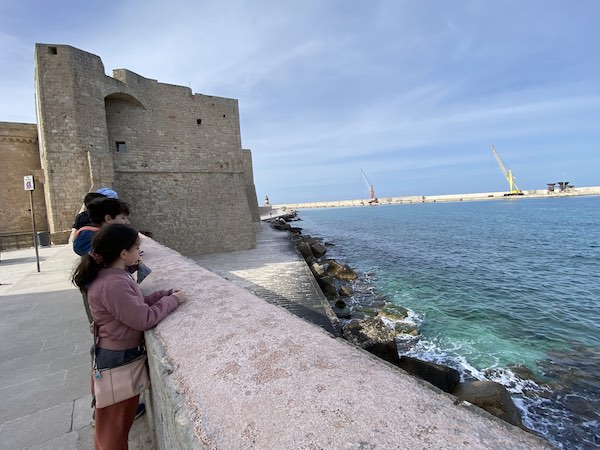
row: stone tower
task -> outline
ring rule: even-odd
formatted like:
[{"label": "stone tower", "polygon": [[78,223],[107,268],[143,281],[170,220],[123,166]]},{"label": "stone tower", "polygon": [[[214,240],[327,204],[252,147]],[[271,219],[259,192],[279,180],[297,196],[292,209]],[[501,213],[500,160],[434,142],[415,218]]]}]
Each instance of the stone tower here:
[{"label": "stone tower", "polygon": [[242,149],[237,100],[196,94],[186,87],[166,84],[145,78],[125,69],[114,70],[112,77],[106,75],[101,59],[97,56],[66,45],[36,44],[36,99],[41,159],[45,177],[45,192],[49,226],[55,240],[68,231],[86,193],[101,187],[112,187],[132,206],[131,223],[139,230],[150,232],[156,240],[187,255],[195,255],[252,248],[255,244],[255,222],[259,221],[257,200],[253,183],[251,153]]}]

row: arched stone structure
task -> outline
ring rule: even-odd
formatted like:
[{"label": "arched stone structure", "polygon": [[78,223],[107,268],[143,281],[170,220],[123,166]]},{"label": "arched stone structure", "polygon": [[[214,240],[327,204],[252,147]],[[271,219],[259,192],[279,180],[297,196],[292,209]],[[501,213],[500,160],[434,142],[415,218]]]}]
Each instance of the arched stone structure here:
[{"label": "arched stone structure", "polygon": [[141,230],[150,231],[158,241],[188,255],[247,249],[255,246],[254,222],[258,220],[258,208],[252,175],[251,153],[241,147],[237,100],[195,94],[187,87],[164,84],[123,69],[113,70],[113,77],[105,76],[103,63],[98,56],[64,45],[36,44],[36,95],[42,166],[46,180],[46,200],[50,230],[56,242],[66,235],[86,193],[101,186],[113,187],[132,207],[132,224]]}]

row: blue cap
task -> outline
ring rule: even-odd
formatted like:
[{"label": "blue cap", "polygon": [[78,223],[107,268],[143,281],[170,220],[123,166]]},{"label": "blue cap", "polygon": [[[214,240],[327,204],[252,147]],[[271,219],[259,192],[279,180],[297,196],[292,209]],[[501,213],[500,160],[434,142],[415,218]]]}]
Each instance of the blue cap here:
[{"label": "blue cap", "polygon": [[96,190],[96,194],[97,193],[101,194],[109,198],[119,198],[117,193],[113,190],[109,188],[100,188]]}]

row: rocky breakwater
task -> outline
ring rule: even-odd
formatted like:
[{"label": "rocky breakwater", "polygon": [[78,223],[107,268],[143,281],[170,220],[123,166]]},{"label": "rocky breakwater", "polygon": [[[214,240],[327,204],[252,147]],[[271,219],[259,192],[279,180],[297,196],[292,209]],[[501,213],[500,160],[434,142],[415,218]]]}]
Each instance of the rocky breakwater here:
[{"label": "rocky breakwater", "polygon": [[505,387],[496,382],[484,380],[463,380],[459,371],[453,368],[435,363],[401,355],[398,349],[404,347],[419,338],[418,324],[410,320],[411,311],[400,306],[390,303],[370,289],[359,288],[369,283],[360,283],[361,278],[368,278],[368,275],[360,275],[347,265],[336,260],[326,257],[328,248],[331,244],[302,233],[302,229],[289,223],[300,220],[296,212],[292,211],[289,214],[268,220],[275,229],[288,232],[291,240],[306,262],[341,323],[342,336],[351,343],[375,355],[432,384],[438,388],[457,397],[457,401],[464,401],[474,404],[511,424],[528,430],[522,423],[520,413]]}]

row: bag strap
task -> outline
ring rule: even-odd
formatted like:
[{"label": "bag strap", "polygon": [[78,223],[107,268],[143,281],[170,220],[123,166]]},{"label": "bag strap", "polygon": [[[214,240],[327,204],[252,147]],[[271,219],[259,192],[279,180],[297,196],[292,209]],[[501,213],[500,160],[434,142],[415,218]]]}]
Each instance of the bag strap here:
[{"label": "bag strap", "polygon": [[[93,331],[94,339],[92,349],[92,376],[94,380],[98,380],[102,377],[97,367],[96,352],[98,341],[98,325],[93,320],[90,325]],[[94,385],[96,384],[93,381],[92,386],[92,396],[91,407],[95,409],[96,402]]]},{"label": "bag strap", "polygon": [[92,320],[91,326],[93,330],[93,335],[94,337],[92,351],[92,369],[94,374],[99,373],[97,367],[96,352],[99,341],[98,333],[99,331],[99,327],[94,320],[93,322]]}]

